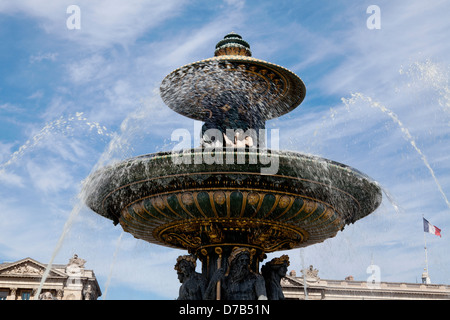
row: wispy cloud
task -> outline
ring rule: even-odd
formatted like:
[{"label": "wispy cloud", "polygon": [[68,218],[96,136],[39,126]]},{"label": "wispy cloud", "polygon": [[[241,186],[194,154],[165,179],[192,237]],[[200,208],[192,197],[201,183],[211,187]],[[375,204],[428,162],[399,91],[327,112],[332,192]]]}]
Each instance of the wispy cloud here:
[{"label": "wispy cloud", "polygon": [[73,41],[86,47],[94,48],[105,47],[116,44],[125,46],[132,43],[145,32],[166,20],[179,14],[186,2],[182,0],[158,1],[145,1],[133,0],[125,2],[117,0],[109,1],[103,0],[94,2],[87,0],[80,0],[75,4],[80,8],[81,28],[77,30],[68,30],[66,20],[71,16],[67,12],[67,8],[75,3],[67,0],[52,2],[41,0],[21,0],[12,2],[1,2],[0,7],[0,12],[11,14],[25,14],[38,20],[41,26],[47,33],[58,36],[64,39]]},{"label": "wispy cloud", "polygon": [[34,63],[41,62],[47,60],[52,61],[56,61],[57,57],[58,57],[58,53],[54,52],[52,53],[43,53],[36,55],[32,55],[29,60],[31,62],[29,63]]}]

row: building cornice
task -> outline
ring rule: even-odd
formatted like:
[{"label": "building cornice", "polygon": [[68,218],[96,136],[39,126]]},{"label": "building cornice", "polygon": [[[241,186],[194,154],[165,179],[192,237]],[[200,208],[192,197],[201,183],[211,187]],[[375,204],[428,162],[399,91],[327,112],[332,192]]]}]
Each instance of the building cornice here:
[{"label": "building cornice", "polygon": [[321,279],[316,281],[306,281],[306,291],[304,284],[305,282],[303,278],[287,276],[283,279],[282,284],[283,290],[287,298],[292,297],[297,297],[305,294],[316,294],[320,293],[322,298],[333,298],[337,299],[341,298],[346,299],[357,298],[362,299],[364,298],[371,299],[450,299],[450,286],[441,284],[426,284],[410,283],[388,282],[381,282],[373,285],[364,281],[360,281],[346,280],[342,281],[336,280],[325,280]]}]

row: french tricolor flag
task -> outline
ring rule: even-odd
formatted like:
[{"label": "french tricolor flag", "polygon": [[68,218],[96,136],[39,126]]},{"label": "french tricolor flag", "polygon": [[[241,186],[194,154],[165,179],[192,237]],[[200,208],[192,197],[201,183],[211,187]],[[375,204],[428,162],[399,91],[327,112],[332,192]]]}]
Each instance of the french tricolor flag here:
[{"label": "french tricolor flag", "polygon": [[424,218],[423,217],[424,232],[427,232],[438,236],[441,237],[441,229],[440,229],[435,226],[431,224]]}]

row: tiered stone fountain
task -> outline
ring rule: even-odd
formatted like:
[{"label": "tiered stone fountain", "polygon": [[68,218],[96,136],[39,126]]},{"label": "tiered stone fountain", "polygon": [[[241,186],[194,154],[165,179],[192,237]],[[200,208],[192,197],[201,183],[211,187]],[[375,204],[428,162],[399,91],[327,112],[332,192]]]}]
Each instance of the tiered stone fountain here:
[{"label": "tiered stone fountain", "polygon": [[[151,243],[189,251],[189,255],[181,256],[176,266],[183,284],[179,299],[250,299],[267,296],[268,289],[256,289],[261,282],[260,265],[267,253],[309,246],[333,237],[346,226],[368,215],[378,207],[382,198],[379,186],[362,173],[345,165],[319,157],[265,148],[265,122],[290,112],[304,100],[306,90],[302,80],[292,72],[280,66],[251,57],[250,46],[238,34],[230,33],[217,44],[214,57],[186,65],[172,72],[161,82],[161,97],[169,107],[180,114],[204,122],[201,146],[181,152],[163,152],[141,156],[105,167],[92,174],[85,183],[90,192],[86,202],[93,211],[109,219],[137,238]],[[237,286],[228,280],[231,265],[240,253],[246,253],[248,272]],[[183,261],[193,265],[198,258],[202,264],[202,273],[192,277],[179,265]],[[284,256],[271,264],[286,265],[288,259]],[[200,294],[191,294],[198,287]]]}]

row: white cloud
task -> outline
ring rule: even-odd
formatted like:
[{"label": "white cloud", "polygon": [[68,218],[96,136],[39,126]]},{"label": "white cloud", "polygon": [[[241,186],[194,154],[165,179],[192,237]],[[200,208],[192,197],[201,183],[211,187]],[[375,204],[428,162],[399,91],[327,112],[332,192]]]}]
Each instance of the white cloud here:
[{"label": "white cloud", "polygon": [[126,2],[118,0],[102,0],[93,2],[88,0],[80,0],[75,3],[80,8],[81,26],[80,30],[67,30],[66,21],[71,15],[66,13],[68,6],[73,5],[73,1],[20,0],[18,1],[4,1],[0,3],[0,12],[11,14],[23,13],[37,19],[42,27],[47,33],[57,35],[65,39],[72,40],[85,47],[106,47],[113,44],[128,45],[145,32],[179,13],[186,1],[182,0],[152,1],[131,0]]},{"label": "white cloud", "polygon": [[0,105],[0,111],[13,112],[11,113],[21,112],[24,110],[20,107],[16,105],[9,103],[5,103]]},{"label": "white cloud", "polygon": [[20,187],[24,186],[24,181],[22,177],[17,174],[12,173],[8,172],[2,168],[0,168],[0,180],[4,185]]},{"label": "white cloud", "polygon": [[31,64],[32,63],[41,62],[47,60],[55,62],[59,54],[56,52],[51,52],[49,53],[41,53],[36,55],[32,55],[29,60]]},{"label": "white cloud", "polygon": [[69,63],[67,66],[67,71],[69,79],[76,84],[87,84],[92,81],[96,79],[98,80],[110,75],[111,66],[106,59],[102,56],[98,54],[94,54],[94,55],[79,61]]},{"label": "white cloud", "polygon": [[370,94],[377,93],[381,94],[393,84],[398,76],[398,70],[405,64],[410,64],[425,58],[434,57],[439,60],[446,58],[444,53],[450,49],[450,43],[442,39],[450,27],[450,21],[445,17],[449,7],[448,2],[440,1],[433,1],[433,5],[417,2],[405,4],[401,2],[380,4],[381,12],[382,26],[380,30],[369,30],[363,25],[355,25],[341,34],[340,44],[342,51],[347,49],[347,58],[334,70],[325,77],[322,86],[326,92],[343,94],[350,89]]},{"label": "white cloud", "polygon": [[36,91],[29,96],[28,95],[28,99],[40,99],[44,96],[44,92],[42,90],[38,90]]},{"label": "white cloud", "polygon": [[74,178],[70,175],[67,167],[59,162],[53,160],[48,162],[47,164],[40,164],[33,162],[27,162],[27,170],[30,176],[31,181],[38,191],[42,192],[45,194],[54,193],[71,188],[76,185]]},{"label": "white cloud", "polygon": [[236,10],[242,10],[245,5],[245,0],[224,0],[225,4],[232,7]]}]

